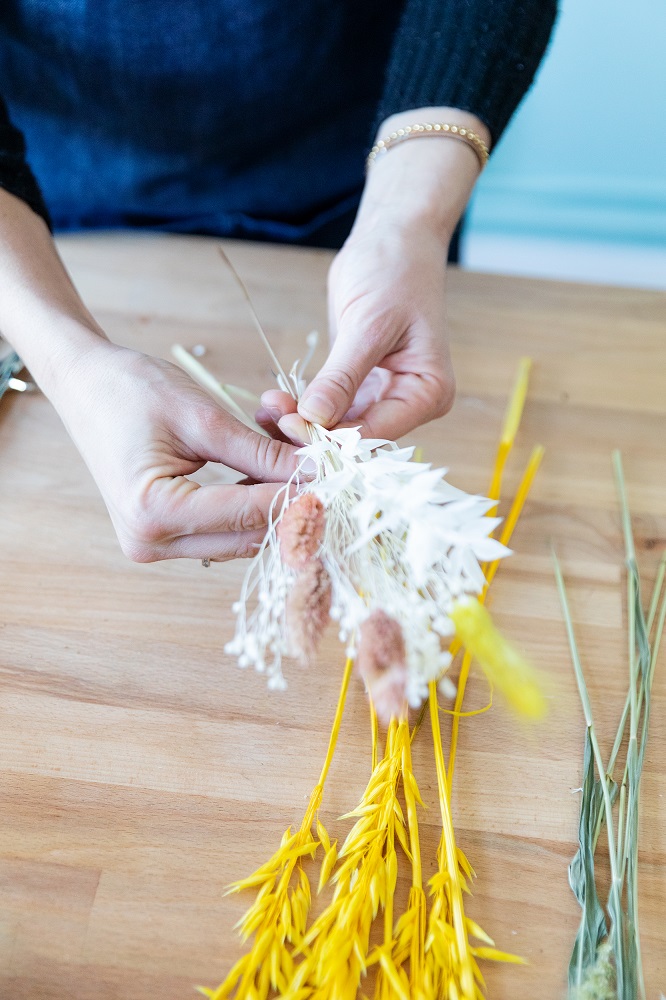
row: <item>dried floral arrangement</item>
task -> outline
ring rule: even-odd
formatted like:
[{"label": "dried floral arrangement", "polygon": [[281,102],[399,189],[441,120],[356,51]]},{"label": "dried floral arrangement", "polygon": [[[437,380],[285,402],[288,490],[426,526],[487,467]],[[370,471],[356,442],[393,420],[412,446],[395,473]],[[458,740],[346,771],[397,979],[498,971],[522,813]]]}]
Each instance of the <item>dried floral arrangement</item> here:
[{"label": "dried floral arrangement", "polygon": [[[485,986],[479,959],[520,963],[523,959],[495,948],[493,940],[465,914],[464,896],[475,873],[456,841],[450,806],[460,719],[486,710],[463,712],[465,688],[473,658],[516,711],[533,720],[545,714],[545,698],[533,669],[496,629],[484,605],[487,591],[499,567],[543,456],[543,448],[534,448],[498,538],[494,537],[504,469],[520,424],[531,363],[523,358],[506,414],[487,498],[469,496],[446,482],[445,471],[415,460],[414,451],[389,441],[363,439],[355,427],[330,431],[312,424],[293,478],[275,498],[265,539],[247,572],[235,610],[238,627],[226,650],[267,677],[270,688],[284,688],[283,659],[288,656],[312,662],[325,623],[336,621],[346,661],[326,757],[300,827],[286,830],[274,855],[254,873],[230,886],[229,892],[255,891],[255,900],[239,923],[241,938],[254,941],[217,989],[198,988],[210,1000],[264,1000],[273,995],[298,1000],[353,1000],[372,969],[377,1000],[428,998],[481,1000]],[[355,820],[342,845],[331,838],[318,815],[354,668],[368,691],[372,750],[371,775],[359,805],[340,820]],[[411,744],[429,711],[442,827],[435,875],[424,886],[417,807],[424,806],[411,765]],[[219,383],[178,345],[173,351],[180,362],[237,415],[243,392]],[[287,376],[274,354],[239,279],[282,389],[297,399],[304,388],[304,365],[296,364]],[[320,855],[318,893],[328,888],[331,899],[312,921],[309,867]],[[408,866],[411,884],[407,906],[400,916],[394,910],[399,862]],[[453,715],[448,763],[445,758],[440,726],[441,711]],[[457,689],[446,674],[458,652],[462,655]],[[456,698],[453,710],[441,708],[439,697]],[[417,720],[410,724],[409,709],[421,709]]]},{"label": "dried floral arrangement", "polygon": [[[649,727],[652,684],[666,617],[666,590],[662,593],[666,571],[666,555],[661,559],[647,614],[643,609],[642,593],[620,452],[614,452],[613,461],[624,535],[627,576],[628,642],[628,690],[608,763],[604,764],[592,715],[591,706],[575,635],[565,584],[557,556],[553,553],[555,572],[586,724],[579,824],[579,848],[569,867],[569,883],[583,911],[569,966],[569,987],[571,1000],[646,1000],[641,953],[638,912],[639,795]],[[600,901],[595,880],[595,856],[604,825],[611,878],[606,908]],[[614,776],[623,750],[624,766],[619,784]]]}]

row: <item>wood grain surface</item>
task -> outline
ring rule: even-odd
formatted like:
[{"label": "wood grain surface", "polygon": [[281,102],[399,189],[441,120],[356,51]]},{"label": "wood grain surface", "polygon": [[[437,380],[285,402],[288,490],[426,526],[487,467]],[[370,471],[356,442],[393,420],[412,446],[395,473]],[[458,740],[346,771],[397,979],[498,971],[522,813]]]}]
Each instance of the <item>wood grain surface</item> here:
[{"label": "wood grain surface", "polygon": [[[204,570],[197,561],[135,566],[122,557],[96,487],[47,400],[35,394],[0,401],[0,998],[23,1000],[188,1000],[196,983],[216,986],[242,949],[232,929],[250,897],[223,897],[224,886],[270,856],[287,824],[299,823],[323,758],[341,674],[343,653],[334,635],[327,636],[316,668],[288,667],[288,691],[269,695],[260,676],[239,670],[223,651],[244,566],[230,563]],[[492,1000],[562,998],[578,912],[567,883],[567,864],[574,850],[584,730],[549,558],[551,540],[562,559],[604,752],[609,749],[626,688],[626,615],[622,544],[610,462],[611,449],[622,448],[642,572],[651,581],[666,538],[666,296],[656,293],[451,272],[449,279],[450,326],[459,391],[453,413],[414,435],[428,459],[449,467],[452,482],[470,492],[486,490],[501,418],[519,356],[536,359],[527,408],[505,486],[510,497],[533,444],[545,444],[546,457],[514,540],[515,556],[502,567],[492,590],[491,608],[504,631],[518,641],[549,679],[550,719],[534,732],[512,721],[502,706],[463,722],[453,803],[458,839],[478,873],[468,911],[497,941],[529,959],[528,967],[484,965]],[[60,248],[87,302],[112,339],[166,357],[173,342],[206,345],[206,364],[224,380],[258,390],[271,386],[267,361],[257,344],[241,296],[221,264],[213,241],[197,238],[108,236],[63,238]],[[325,329],[327,252],[229,243],[226,247],[248,286],[278,353],[286,364],[302,354],[304,337],[311,328]],[[655,681],[650,743],[642,792],[640,904],[648,997],[666,990],[666,661],[662,655]],[[369,774],[369,725],[364,693],[353,683],[321,814],[334,834],[345,833],[349,824],[336,818],[356,804]],[[429,727],[425,727],[414,745],[414,765],[429,810],[421,814],[425,869],[433,867],[438,824]],[[469,708],[485,703],[486,685],[475,675],[469,690]]]}]

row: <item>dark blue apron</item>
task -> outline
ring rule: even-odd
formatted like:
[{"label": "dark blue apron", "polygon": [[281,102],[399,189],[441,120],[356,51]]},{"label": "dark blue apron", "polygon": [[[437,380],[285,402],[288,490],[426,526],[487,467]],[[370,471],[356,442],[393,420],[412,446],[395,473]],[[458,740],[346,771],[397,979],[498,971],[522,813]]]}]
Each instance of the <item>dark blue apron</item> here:
[{"label": "dark blue apron", "polygon": [[2,0],[0,7],[0,92],[6,98],[13,121],[25,133],[29,160],[41,186],[56,229],[141,226],[166,230],[338,246],[351,224],[363,183],[363,160],[370,141],[402,0]]}]

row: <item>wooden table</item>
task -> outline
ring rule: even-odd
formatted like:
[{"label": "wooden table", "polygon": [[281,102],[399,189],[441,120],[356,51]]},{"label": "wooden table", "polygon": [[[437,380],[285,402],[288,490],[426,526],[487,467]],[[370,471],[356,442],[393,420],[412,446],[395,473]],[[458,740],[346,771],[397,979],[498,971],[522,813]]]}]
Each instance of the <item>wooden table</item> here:
[{"label": "wooden table", "polygon": [[[290,669],[288,692],[269,695],[261,677],[240,671],[223,651],[244,566],[235,563],[203,570],[198,562],[133,566],[121,555],[97,490],[46,399],[35,395],[4,399],[0,405],[0,546],[0,996],[17,1000],[186,1000],[195,982],[214,986],[242,951],[232,929],[249,898],[223,896],[224,886],[268,858],[287,824],[299,822],[324,755],[342,667],[342,651],[331,636],[315,670]],[[622,448],[642,570],[651,580],[666,537],[666,295],[655,293],[451,272],[450,320],[459,390],[453,414],[417,433],[427,457],[450,467],[451,481],[470,491],[485,491],[503,410],[518,358],[528,352],[536,361],[526,412],[507,482],[509,497],[533,444],[546,445],[545,461],[515,537],[516,554],[499,572],[491,603],[499,623],[551,678],[552,713],[536,734],[511,721],[502,707],[463,722],[454,800],[457,837],[479,874],[468,911],[504,946],[528,958],[527,969],[484,964],[491,999],[561,998],[578,911],[567,884],[567,865],[574,849],[584,730],[549,558],[551,539],[563,558],[597,720],[607,752],[626,686],[623,554],[609,454]],[[173,341],[207,346],[206,362],[222,379],[258,390],[271,383],[239,293],[221,266],[213,241],[192,238],[97,236],[61,240],[61,250],[88,304],[113,339],[165,357]],[[228,246],[282,359],[291,363],[310,328],[325,329],[326,252],[234,244]],[[655,679],[652,731],[642,797],[641,911],[648,997],[666,989],[666,662]],[[363,690],[354,682],[321,815],[338,834],[348,827],[335,818],[355,805],[369,773],[368,714]],[[415,768],[430,809],[422,814],[424,857],[432,864],[438,831],[434,778],[427,728],[415,745]],[[469,706],[484,704],[485,684],[476,677],[469,690]]]}]

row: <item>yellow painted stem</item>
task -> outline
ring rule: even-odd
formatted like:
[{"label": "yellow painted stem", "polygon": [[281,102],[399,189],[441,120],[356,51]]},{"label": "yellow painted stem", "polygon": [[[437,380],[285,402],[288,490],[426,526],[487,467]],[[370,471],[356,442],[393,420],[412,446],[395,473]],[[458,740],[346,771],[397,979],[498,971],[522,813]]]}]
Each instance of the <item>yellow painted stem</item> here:
[{"label": "yellow painted stem", "polygon": [[416,924],[412,932],[410,947],[410,980],[413,995],[421,985],[424,969],[424,959],[426,910],[423,889],[422,866],[416,794],[411,782],[415,781],[412,767],[411,744],[408,721],[404,720],[401,724],[402,736],[402,771],[409,835],[410,851],[412,858],[412,888],[410,893],[409,908],[417,907]]},{"label": "yellow painted stem", "polygon": [[450,797],[454,773],[461,714],[461,709],[471,666],[472,658],[470,654],[466,652],[463,658],[460,671],[456,696],[453,712],[451,735],[450,739],[449,762],[447,776],[447,782],[449,797]]},{"label": "yellow painted stem", "polygon": [[[512,449],[521,420],[526,399],[530,372],[532,367],[532,359],[525,357],[520,360],[515,382],[508,402],[495,460],[494,468],[488,493],[488,497],[496,501],[500,500],[503,474],[507,459]],[[489,513],[493,511],[492,507]]]},{"label": "yellow painted stem", "polygon": [[521,420],[527,393],[529,378],[532,366],[532,359],[524,356],[520,361],[516,378],[506,411],[500,441],[500,448],[505,447],[509,450],[512,448]]},{"label": "yellow painted stem", "polygon": [[369,695],[369,701],[371,721],[371,729],[372,765],[372,774],[375,770],[378,762],[378,720],[374,704],[371,695]]},{"label": "yellow painted stem", "polygon": [[[389,883],[387,887],[384,914],[384,944],[389,954],[393,939],[393,913],[394,891]],[[397,730],[396,719],[392,718],[387,732],[385,748],[385,760],[392,757]],[[394,850],[394,826],[395,818],[392,810],[388,819],[385,857],[388,859]]]},{"label": "yellow painted stem", "polygon": [[447,873],[450,879],[452,915],[460,970],[460,980],[463,993],[461,1000],[472,1000],[475,996],[475,986],[473,964],[469,946],[456,844],[451,812],[446,771],[442,746],[436,681],[429,684],[429,697],[430,713],[443,833],[443,842]]},{"label": "yellow painted stem", "polygon": [[[500,442],[497,450],[494,468],[488,492],[488,497],[493,500],[499,502],[504,469],[510,450],[510,446],[504,442]],[[493,514],[497,508],[497,504],[488,510],[488,515]]]},{"label": "yellow painted stem", "polygon": [[[501,533],[500,541],[507,546],[512,536],[544,454],[544,448],[539,445],[533,449]],[[450,793],[454,773],[462,705],[471,664],[472,657],[466,652],[462,662],[453,714],[447,781]],[[486,583],[479,599],[483,603],[499,566],[500,560],[496,560],[486,568]],[[460,648],[459,641],[452,645],[451,651],[453,656]]]},{"label": "yellow painted stem", "polygon": [[342,719],[354,660],[351,658],[347,658],[345,666],[337,705],[325,760],[321,772],[318,785],[323,786],[329,771],[334,755]]},{"label": "yellow painted stem", "polygon": [[402,761],[403,783],[410,841],[410,850],[412,857],[412,887],[422,888],[422,869],[418,822],[415,794],[410,786],[408,775],[412,776],[411,742],[409,736],[408,722],[404,720],[400,725],[400,735],[402,746]]}]

